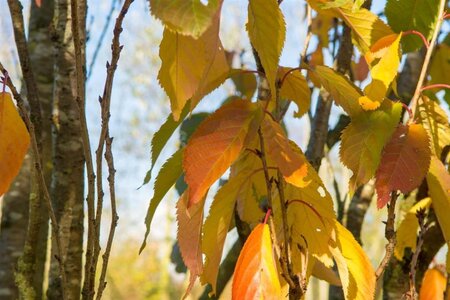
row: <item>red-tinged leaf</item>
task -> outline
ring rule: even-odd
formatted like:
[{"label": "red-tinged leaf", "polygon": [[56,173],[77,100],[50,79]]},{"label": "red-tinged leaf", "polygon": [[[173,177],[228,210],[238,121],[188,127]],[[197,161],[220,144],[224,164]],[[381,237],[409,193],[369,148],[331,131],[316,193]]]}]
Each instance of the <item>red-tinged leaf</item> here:
[{"label": "red-tinged leaf", "polygon": [[378,200],[377,204],[378,208],[384,207],[388,202],[392,191],[400,190],[404,194],[419,186],[427,173],[430,163],[431,152],[429,138],[423,126],[419,124],[404,125],[400,124],[385,147],[379,167],[376,173],[376,188],[378,196]]},{"label": "red-tinged leaf", "polygon": [[232,299],[240,300],[263,299],[282,299],[281,288],[275,262],[269,228],[267,224],[259,224],[254,229],[249,236],[242,249],[235,267],[232,290]]},{"label": "red-tinged leaf", "polygon": [[187,192],[185,192],[178,201],[177,206],[177,221],[178,227],[177,238],[183,261],[190,272],[190,276],[189,285],[183,297],[183,300],[189,294],[194,284],[196,279],[203,271],[203,265],[201,247],[202,224],[203,220],[203,215],[204,199],[189,208],[187,206],[188,202]]},{"label": "red-tinged leaf", "polygon": [[304,155],[298,150],[292,147],[289,140],[284,133],[283,130],[279,124],[267,116],[262,123],[262,130],[264,138],[265,148],[266,153],[269,159],[273,161],[279,169],[286,181],[297,187],[304,187],[308,185],[309,181],[305,180],[305,178],[308,174],[308,164]]},{"label": "red-tinged leaf", "polygon": [[42,1],[40,0],[35,0],[36,5],[37,7],[41,7]]},{"label": "red-tinged leaf", "polygon": [[185,150],[183,160],[183,168],[185,172],[185,180],[188,186],[189,192],[189,207],[201,200],[209,188],[229,167],[237,158],[246,142],[249,139],[255,134],[262,115],[262,111],[258,105],[245,100],[235,100],[223,106],[204,121],[200,125],[191,138],[188,143]]},{"label": "red-tinged leaf", "polygon": [[354,75],[354,79],[361,82],[367,78],[369,72],[369,68],[367,63],[365,59],[361,56],[356,64],[352,64],[352,67]]},{"label": "red-tinged leaf", "polygon": [[27,129],[13,103],[9,93],[0,93],[0,197],[8,190],[11,183],[19,172],[21,165],[29,147],[30,139]]}]

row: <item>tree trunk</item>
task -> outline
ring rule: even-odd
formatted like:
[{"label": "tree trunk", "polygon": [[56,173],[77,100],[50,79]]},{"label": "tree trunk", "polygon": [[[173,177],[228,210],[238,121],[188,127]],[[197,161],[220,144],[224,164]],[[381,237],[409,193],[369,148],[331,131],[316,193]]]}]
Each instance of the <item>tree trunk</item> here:
[{"label": "tree trunk", "polygon": [[[55,28],[54,49],[56,61],[54,70],[55,74],[54,102],[53,107],[53,162],[54,168],[52,182],[51,193],[56,216],[59,223],[59,231],[62,241],[62,255],[65,263],[67,280],[66,293],[67,299],[79,299],[81,286],[83,242],[83,216],[84,180],[84,159],[78,109],[75,99],[76,91],[75,57],[70,18],[70,2],[66,0],[57,0],[55,10]],[[47,295],[49,299],[62,299],[62,292],[58,266],[58,261],[54,258],[56,253],[55,243],[53,243],[51,268],[49,278],[49,287]]]}]

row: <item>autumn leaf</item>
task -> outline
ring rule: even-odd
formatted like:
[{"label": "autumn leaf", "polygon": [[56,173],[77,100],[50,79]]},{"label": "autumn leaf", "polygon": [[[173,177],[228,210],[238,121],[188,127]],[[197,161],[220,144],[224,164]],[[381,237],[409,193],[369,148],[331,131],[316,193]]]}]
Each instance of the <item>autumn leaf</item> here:
[{"label": "autumn leaf", "polygon": [[369,68],[365,59],[361,56],[358,61],[359,62],[355,63],[352,60],[352,70],[354,74],[354,79],[361,82],[365,80],[367,77],[369,73]]},{"label": "autumn leaf", "polygon": [[235,267],[232,289],[232,299],[240,300],[263,299],[282,299],[281,288],[276,267],[274,255],[272,248],[272,242],[270,236],[269,226],[266,224],[259,224],[253,230],[247,239],[242,249]]},{"label": "autumn leaf", "polygon": [[[323,66],[324,64],[324,59],[322,45],[318,44],[316,49],[310,56],[309,62],[309,66],[313,69],[319,66]],[[315,87],[320,88],[322,83],[320,79],[315,72],[314,72],[310,69],[308,72],[308,79],[312,82]]]},{"label": "autumn leaf", "polygon": [[402,107],[401,104],[385,100],[379,110],[371,112],[365,112],[353,118],[349,126],[344,129],[341,137],[340,156],[341,160],[353,173],[349,186],[351,194],[360,184],[366,184],[374,175],[380,162],[382,150],[394,131],[399,121]]},{"label": "autumn leaf", "polygon": [[358,102],[358,99],[363,95],[359,88],[354,85],[350,80],[341,74],[330,68],[325,66],[318,66],[313,69],[313,73],[318,77],[324,89],[326,89],[331,95],[336,104],[342,107],[347,114],[351,117],[358,115],[363,111],[361,107]]},{"label": "autumn leaf", "polygon": [[448,212],[450,211],[450,176],[448,172],[445,167],[439,159],[432,155],[429,172],[427,176],[427,181],[429,189],[429,195],[432,200],[432,204],[435,212],[445,240],[448,244],[450,241],[450,220],[448,216]]},{"label": "autumn leaf", "polygon": [[402,260],[403,258],[405,248],[410,248],[414,252],[416,251],[417,235],[417,231],[419,227],[418,220],[416,214],[419,210],[424,209],[428,209],[431,204],[431,198],[427,197],[419,201],[410,208],[401,222],[397,229],[396,236],[397,241],[394,252],[395,255],[398,260]]},{"label": "autumn leaf", "polygon": [[35,0],[35,3],[37,7],[41,7],[42,3],[42,0]]},{"label": "autumn leaf", "polygon": [[[450,82],[450,43],[442,43],[437,45],[434,52],[429,69],[429,72],[431,79],[428,84],[443,84]],[[445,89],[445,94],[444,98],[450,106],[450,89]],[[432,89],[437,91],[440,89]]]},{"label": "autumn leaf", "polygon": [[[290,72],[291,68],[283,67],[278,68],[278,80],[285,78],[279,92],[282,99],[287,99],[292,101],[296,104],[298,108],[297,112],[294,113],[294,117],[298,118],[302,116],[309,110],[311,99],[311,92],[307,82],[305,78],[299,70],[291,71]],[[286,75],[289,71],[289,73],[286,77]]]},{"label": "autumn leaf", "polygon": [[175,183],[182,173],[182,167],[181,163],[182,159],[182,149],[180,149],[174,153],[172,157],[168,159],[161,169],[156,179],[154,189],[154,193],[149,206],[145,220],[146,230],[143,242],[139,251],[142,252],[146,245],[146,240],[150,232],[150,228],[153,217],[157,208],[164,197],[170,189]]},{"label": "autumn leaf", "polygon": [[284,133],[283,130],[279,124],[267,116],[262,123],[262,131],[264,139],[266,153],[269,159],[274,162],[287,182],[299,187],[304,187],[310,183],[304,179],[308,173],[308,164],[304,155],[292,147],[289,140]]},{"label": "autumn leaf", "polygon": [[209,188],[228,168],[237,158],[246,142],[254,135],[262,117],[262,111],[258,105],[245,100],[235,100],[223,106],[204,121],[200,125],[191,138],[188,143],[185,150],[183,160],[183,168],[185,172],[185,180],[188,185],[189,195],[189,207],[201,200]]},{"label": "autumn leaf", "polygon": [[19,172],[21,166],[28,149],[30,142],[30,138],[27,129],[15,107],[9,93],[4,92],[0,92],[0,173],[0,197],[9,189],[10,185]]},{"label": "autumn leaf", "polygon": [[350,232],[338,222],[334,221],[335,235],[336,233],[335,240],[330,238],[330,249],[336,262],[337,267],[342,285],[343,290],[346,300],[355,299],[374,299],[376,282],[375,273],[369,259],[361,247]]},{"label": "autumn leaf", "polygon": [[[243,70],[232,70],[232,74],[233,73],[230,77],[235,85],[236,89],[239,93],[241,97],[245,97],[246,99],[251,100],[257,88],[257,82],[255,74],[250,72],[246,72]],[[238,72],[233,72],[233,71],[237,71]]]},{"label": "autumn leaf", "polygon": [[186,35],[190,35],[196,38],[200,37],[210,26],[213,18],[222,5],[222,1],[218,0],[209,0],[207,5],[203,4],[201,0],[150,0],[150,6],[152,15],[161,20],[165,26],[166,26],[171,30]]},{"label": "autumn leaf", "polygon": [[389,141],[384,148],[380,164],[376,173],[376,181],[375,185],[378,197],[377,207],[382,208],[389,202],[391,192],[399,190],[403,193],[407,193],[418,187],[427,173],[430,163],[430,158],[431,154],[429,140],[426,132],[422,125],[418,124],[404,125],[400,123]]},{"label": "autumn leaf", "polygon": [[[398,32],[411,30],[415,30],[421,32],[427,40],[431,39],[432,34],[439,16],[439,0],[429,0],[425,1],[421,0],[389,0],[386,2],[385,13],[388,23],[394,31]],[[402,40],[403,52],[409,52],[414,51],[424,46],[421,38],[415,35],[406,35]]]},{"label": "autumn leaf", "polygon": [[419,300],[426,300],[443,299],[443,296],[446,289],[447,284],[447,280],[440,270],[434,268],[432,269],[428,269],[425,273],[423,277],[421,286],[419,294]]},{"label": "autumn leaf", "polygon": [[[286,27],[283,15],[279,7],[277,0],[250,0],[248,7],[248,22],[246,26],[252,46],[253,46],[258,54],[269,84],[272,95],[274,98],[276,89],[275,86],[279,59],[284,45],[286,32]],[[267,37],[270,37],[271,43],[267,42]]]},{"label": "autumn leaf", "polygon": [[423,95],[419,98],[416,112],[416,116],[417,120],[421,123],[427,132],[430,138],[431,142],[431,147],[433,154],[440,158],[442,150],[445,146],[450,145],[450,129],[449,120],[446,112],[441,108],[437,102],[434,101]]},{"label": "autumn leaf", "polygon": [[232,218],[234,217],[234,213],[235,203],[242,186],[248,180],[249,172],[239,172],[236,176],[230,178],[228,182],[221,187],[215,196],[209,212],[209,214],[203,226],[202,251],[205,255],[205,262],[203,272],[201,276],[201,280],[203,284],[209,283],[212,287],[212,294],[216,293],[217,276],[221,259],[226,236],[228,232]]},{"label": "autumn leaf", "polygon": [[400,60],[401,58],[399,46],[401,35],[400,33],[392,43],[388,46],[386,51],[377,63],[371,68],[370,72],[372,79],[371,83],[363,90],[369,101],[363,96],[359,101],[364,110],[373,110],[378,108],[384,99],[390,85],[397,75],[397,71],[400,64]]},{"label": "autumn leaf", "polygon": [[[173,116],[176,122],[180,117],[181,112],[188,100],[192,98],[191,105],[191,109],[197,104],[200,99],[220,85],[226,78],[229,72],[229,68],[222,45],[218,36],[219,24],[219,16],[216,16],[213,25],[197,39],[189,36],[184,36],[166,29],[164,31],[159,53],[162,62],[158,77],[159,82],[166,92],[170,99]],[[205,55],[199,55],[199,53],[205,53]]]},{"label": "autumn leaf", "polygon": [[190,272],[189,285],[183,297],[184,300],[190,292],[194,284],[197,277],[202,273],[203,269],[201,236],[202,236],[203,209],[204,203],[204,199],[188,208],[188,198],[187,193],[184,193],[177,202],[177,222],[178,226],[177,239],[182,257],[184,263]]}]

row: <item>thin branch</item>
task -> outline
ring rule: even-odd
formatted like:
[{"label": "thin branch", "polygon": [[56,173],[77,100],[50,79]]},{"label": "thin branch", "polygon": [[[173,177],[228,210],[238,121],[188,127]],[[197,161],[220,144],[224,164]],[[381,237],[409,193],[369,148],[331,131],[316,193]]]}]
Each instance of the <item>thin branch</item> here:
[{"label": "thin branch", "polygon": [[307,2],[306,5],[306,9],[307,29],[307,34],[304,43],[302,52],[300,57],[301,61],[306,62],[306,56],[310,41],[312,36],[312,32],[311,28],[312,26],[312,11],[311,7]]},{"label": "thin branch", "polygon": [[409,283],[410,289],[408,293],[407,298],[413,299],[417,299],[417,294],[415,286],[417,265],[419,256],[424,242],[424,237],[427,230],[427,226],[425,222],[426,215],[425,210],[421,209],[421,210],[417,211],[416,216],[418,220],[419,225],[419,229],[420,229],[416,245],[416,249],[412,258],[410,266]]},{"label": "thin branch", "polygon": [[110,9],[107,15],[107,17],[101,33],[98,41],[95,48],[90,64],[88,70],[87,81],[91,77],[96,60],[100,49],[107,32],[108,27],[109,29],[109,24],[110,24],[117,0],[112,0]]},{"label": "thin branch", "polygon": [[[433,35],[430,43],[426,53],[424,61],[416,88],[410,104],[411,109],[414,116],[416,109],[418,100],[420,96],[422,87],[424,83],[431,58],[433,51],[435,47],[440,30],[442,24],[445,18],[445,12],[446,0],[440,0],[439,11],[439,17],[434,29]],[[412,122],[412,120],[409,121]]]},{"label": "thin branch", "polygon": [[34,160],[34,167],[36,171],[38,183],[44,198],[49,214],[51,222],[52,232],[55,238],[57,258],[59,265],[61,280],[63,297],[65,300],[66,286],[67,282],[65,270],[64,257],[62,254],[62,246],[61,237],[59,231],[59,226],[52,204],[49,192],[46,184],[43,170],[41,162],[41,154],[38,145],[34,123],[31,120],[26,109],[24,101],[9,77],[7,71],[0,61],[0,70],[4,76],[4,82],[10,89],[16,102],[22,117],[29,132],[32,152]]},{"label": "thin branch", "polygon": [[385,233],[385,237],[388,241],[388,244],[386,246],[386,252],[375,273],[377,280],[383,277],[382,276],[391,259],[393,253],[396,245],[395,219],[395,209],[397,197],[398,197],[396,192],[392,192],[391,199],[390,203],[387,205],[388,211],[388,217],[386,222]]},{"label": "thin branch", "polygon": [[116,210],[115,191],[114,176],[115,172],[111,147],[112,140],[109,135],[110,108],[113,83],[115,73],[123,46],[120,45],[120,35],[123,29],[122,26],[124,18],[127,13],[130,6],[134,0],[125,0],[115,24],[114,30],[114,34],[111,47],[112,51],[111,64],[107,63],[107,75],[103,95],[100,99],[101,107],[101,114],[102,124],[98,147],[96,151],[97,181],[97,196],[98,194],[95,226],[96,242],[94,246],[94,255],[92,264],[93,272],[92,276],[95,278],[96,267],[100,249],[100,227],[103,208],[103,193],[102,170],[102,156],[104,147],[106,142],[106,147],[105,158],[108,165],[109,175],[108,179],[112,211],[112,220],[106,249],[103,258],[103,263],[100,278],[97,299],[100,299],[106,284],[105,279],[108,261],[112,245],[112,242],[118,218]]}]

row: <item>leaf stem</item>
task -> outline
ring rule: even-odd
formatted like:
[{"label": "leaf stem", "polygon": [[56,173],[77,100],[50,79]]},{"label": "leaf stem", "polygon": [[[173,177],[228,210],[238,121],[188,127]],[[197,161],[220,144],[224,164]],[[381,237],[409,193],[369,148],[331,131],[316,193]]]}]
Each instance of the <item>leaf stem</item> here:
[{"label": "leaf stem", "polygon": [[[445,11],[446,0],[440,0],[439,11],[439,17],[434,30],[432,38],[426,53],[424,61],[419,78],[415,91],[410,103],[411,110],[414,116],[416,110],[417,104],[427,72],[433,51],[435,47],[440,30],[442,24],[445,18]],[[412,120],[409,121],[412,122]]]},{"label": "leaf stem", "polygon": [[430,45],[429,44],[427,40],[424,35],[420,32],[415,30],[410,30],[402,33],[402,37],[405,36],[412,34],[416,35],[420,37],[425,47],[428,49]]},{"label": "leaf stem", "polygon": [[431,85],[425,86],[421,88],[421,91],[429,90],[430,89],[439,88],[450,89],[450,85],[448,84],[433,84]]}]

